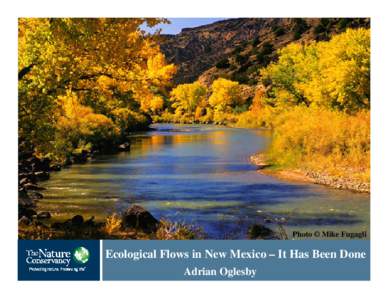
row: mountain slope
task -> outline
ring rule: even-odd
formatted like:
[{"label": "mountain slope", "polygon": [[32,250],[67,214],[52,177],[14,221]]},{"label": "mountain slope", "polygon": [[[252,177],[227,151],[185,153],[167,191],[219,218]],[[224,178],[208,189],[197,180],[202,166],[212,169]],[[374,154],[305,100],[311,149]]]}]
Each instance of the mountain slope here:
[{"label": "mountain slope", "polygon": [[317,18],[313,19],[289,18],[239,18],[225,20],[198,27],[184,29],[178,35],[161,35],[161,50],[166,56],[169,62],[172,62],[178,66],[178,71],[174,79],[174,83],[183,83],[192,82],[198,79],[208,86],[216,77],[223,77],[249,84],[256,84],[259,68],[266,65],[276,59],[276,50],[292,42],[309,42],[315,40],[327,40],[333,35],[344,31],[348,28],[370,27],[370,19],[329,18],[323,19]]}]

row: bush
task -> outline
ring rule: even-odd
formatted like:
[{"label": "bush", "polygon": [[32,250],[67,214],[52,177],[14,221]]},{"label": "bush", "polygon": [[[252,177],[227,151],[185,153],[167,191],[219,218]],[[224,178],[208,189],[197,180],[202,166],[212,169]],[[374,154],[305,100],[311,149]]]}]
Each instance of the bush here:
[{"label": "bush", "polygon": [[271,61],[271,60],[270,56],[266,55],[261,52],[260,52],[256,54],[256,60],[260,65],[262,67],[266,67]]},{"label": "bush", "polygon": [[251,43],[253,47],[256,47],[259,43],[260,45],[260,39],[261,38],[257,37],[253,39]]},{"label": "bush", "polygon": [[248,56],[244,56],[239,54],[237,55],[236,55],[235,59],[237,63],[239,63],[241,65],[248,61],[249,57]]},{"label": "bush", "polygon": [[234,49],[232,53],[235,54],[236,54],[240,53],[243,49],[240,45],[238,46]]},{"label": "bush", "polygon": [[294,40],[295,40],[299,39],[302,35],[309,27],[305,20],[301,18],[298,18],[294,19],[294,25],[293,29],[294,35]]},{"label": "bush", "polygon": [[326,29],[325,28],[322,24],[318,24],[314,29],[315,36],[316,35],[320,34],[324,32],[325,32]]},{"label": "bush", "polygon": [[352,20],[351,18],[341,18],[338,23],[337,25],[338,29],[342,30],[346,29],[350,24],[351,26]]},{"label": "bush", "polygon": [[238,72],[237,72],[232,75],[232,80],[236,81],[241,84],[246,84],[248,83],[250,79],[249,78],[246,74]]},{"label": "bush", "polygon": [[273,32],[277,38],[278,37],[284,35],[286,32],[284,28],[279,26],[277,26],[273,28]]},{"label": "bush", "polygon": [[114,110],[113,109],[112,113],[112,118],[117,126],[121,129],[121,135],[125,136],[129,134],[129,133],[133,131],[146,129],[151,123],[151,119],[145,114],[133,111],[127,108],[118,108]]},{"label": "bush", "polygon": [[66,95],[58,98],[58,102],[62,102],[63,111],[57,122],[56,144],[63,146],[57,148],[65,152],[61,154],[65,156],[69,153],[71,153],[78,148],[80,144],[91,144],[91,149],[99,149],[105,147],[106,144],[110,144],[119,137],[119,130],[112,120],[104,115],[94,113],[91,108],[80,104],[77,96],[71,92]]},{"label": "bush", "polygon": [[105,224],[103,228],[103,230],[106,234],[111,235],[118,232],[122,227],[122,219],[118,214],[114,213],[106,218]]},{"label": "bush", "polygon": [[230,64],[227,58],[220,60],[216,65],[217,68],[220,69],[225,69],[229,67],[230,65]]},{"label": "bush", "polygon": [[280,113],[274,120],[274,133],[270,153],[270,159],[277,165],[289,167],[295,167],[322,172],[331,175],[342,177],[348,177],[357,178],[364,181],[369,181],[370,157],[370,115],[369,111],[363,110],[354,115],[348,115],[338,111],[334,111],[322,108],[316,108],[296,107],[288,111]]},{"label": "bush", "polygon": [[188,225],[181,223],[164,220],[160,220],[160,224],[156,233],[156,239],[161,240],[184,240],[203,239],[204,235],[203,231],[199,228],[195,228],[194,226]]},{"label": "bush", "polygon": [[273,53],[272,52],[274,51],[274,48],[272,44],[268,42],[266,42],[262,45],[262,49],[261,53],[264,55],[268,55]]}]

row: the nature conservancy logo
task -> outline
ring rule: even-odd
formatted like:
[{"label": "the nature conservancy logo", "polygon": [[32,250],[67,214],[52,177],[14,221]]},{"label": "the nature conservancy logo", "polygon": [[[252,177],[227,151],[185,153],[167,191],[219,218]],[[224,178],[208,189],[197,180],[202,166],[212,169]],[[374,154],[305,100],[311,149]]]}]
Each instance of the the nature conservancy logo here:
[{"label": "the nature conservancy logo", "polygon": [[99,280],[100,276],[100,240],[47,240],[18,240],[18,268],[19,280]]},{"label": "the nature conservancy logo", "polygon": [[80,247],[76,247],[73,251],[65,251],[51,250],[46,248],[30,249],[26,249],[26,263],[31,266],[32,265],[49,265],[62,266],[69,267],[72,261],[80,264],[84,264],[88,262],[90,255],[89,250],[81,245]]},{"label": "the nature conservancy logo", "polygon": [[73,257],[76,262],[82,264],[86,264],[84,263],[88,262],[90,254],[89,255],[89,250],[84,247],[77,247],[73,252]]}]

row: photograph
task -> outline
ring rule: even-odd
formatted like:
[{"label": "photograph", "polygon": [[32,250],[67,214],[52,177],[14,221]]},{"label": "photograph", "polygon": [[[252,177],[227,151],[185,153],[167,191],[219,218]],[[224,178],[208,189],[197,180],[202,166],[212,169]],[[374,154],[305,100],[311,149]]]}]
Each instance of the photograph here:
[{"label": "photograph", "polygon": [[109,18],[17,17],[18,91],[18,240],[370,240],[370,64],[371,18],[161,18]]}]

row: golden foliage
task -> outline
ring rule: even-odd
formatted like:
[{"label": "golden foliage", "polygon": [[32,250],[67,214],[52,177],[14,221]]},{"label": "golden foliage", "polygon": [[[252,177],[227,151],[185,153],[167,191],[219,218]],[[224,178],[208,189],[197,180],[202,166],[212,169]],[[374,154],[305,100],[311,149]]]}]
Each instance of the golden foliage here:
[{"label": "golden foliage", "polygon": [[160,96],[154,96],[151,101],[150,106],[151,110],[155,113],[161,111],[163,109],[164,105],[164,101],[162,97]]},{"label": "golden foliage", "polygon": [[304,168],[310,170],[315,170],[337,176],[354,177],[365,181],[369,181],[370,157],[370,115],[369,111],[363,110],[352,116],[347,115],[342,112],[329,110],[325,108],[316,108],[296,107],[277,116],[274,122],[274,133],[270,152],[270,156],[273,162],[278,165]]},{"label": "golden foliage", "polygon": [[109,235],[111,235],[121,230],[122,226],[122,220],[120,216],[118,214],[114,213],[106,218],[105,225],[103,230]]},{"label": "golden foliage", "polygon": [[[62,111],[66,111],[67,107],[61,107],[62,101],[55,101],[61,97],[68,97],[69,93],[75,94],[84,107],[79,107],[73,113],[77,114],[80,120],[101,125],[105,124],[109,127],[111,123],[106,119],[114,116],[114,111],[121,108],[145,112],[155,108],[150,105],[156,94],[165,94],[165,89],[175,71],[175,66],[167,64],[157,44],[155,36],[140,30],[140,25],[146,23],[151,26],[166,20],[134,18],[130,19],[88,18],[19,18],[18,54],[19,72],[19,134],[26,148],[32,148],[44,154],[55,150],[56,128],[65,126],[66,120],[61,117]],[[117,113],[115,119],[116,124],[129,123],[125,120],[119,123]],[[88,131],[90,126],[84,126],[81,131]],[[91,107],[96,114],[91,114],[87,107]],[[72,116],[66,115],[67,119],[75,120]],[[154,101],[153,106],[161,104]],[[62,144],[67,141],[57,141]],[[83,119],[82,114],[88,116]],[[58,127],[57,122],[62,123]]]},{"label": "golden foliage", "polygon": [[278,50],[279,59],[261,71],[261,80],[266,86],[258,86],[249,111],[239,115],[237,125],[247,127],[270,126],[274,131],[269,157],[276,166],[304,169],[334,176],[355,179],[365,182],[369,181],[370,159],[370,115],[369,111],[370,97],[370,31],[366,29],[349,30],[336,36],[327,42],[315,42],[306,45],[294,43]]},{"label": "golden foliage", "polygon": [[62,113],[58,118],[56,125],[57,132],[56,139],[60,141],[67,141],[71,144],[66,145],[68,146],[68,153],[77,148],[82,144],[96,145],[101,141],[112,141],[118,136],[119,130],[115,125],[111,119],[101,114],[95,114],[91,108],[80,104],[76,94],[68,92],[66,96],[59,96],[58,101],[62,109]]},{"label": "golden foliage", "polygon": [[[223,78],[219,78],[214,81],[209,91],[201,83],[197,82],[190,84],[181,84],[171,91],[170,95],[171,107],[174,111],[173,116],[168,113],[161,114],[164,121],[183,122],[190,123],[194,122],[224,124],[235,122],[236,114],[233,110],[239,106],[244,104],[247,98],[243,96],[244,92],[238,82],[228,80]],[[210,90],[211,92],[209,97]]]},{"label": "golden foliage", "polygon": [[211,87],[212,93],[209,99],[209,104],[217,110],[225,111],[227,107],[233,106],[234,105],[243,104],[241,94],[240,96],[239,83],[237,82],[222,78],[218,78],[213,82]]},{"label": "golden foliage", "polygon": [[320,106],[342,110],[350,113],[369,108],[370,96],[370,30],[362,29],[349,29],[344,33],[334,36],[329,42],[316,42],[305,45],[293,43],[283,48],[278,51],[279,59],[261,71],[262,80],[270,86],[267,96],[267,102],[280,109],[286,109],[295,105]]},{"label": "golden foliage", "polygon": [[171,101],[173,102],[172,107],[176,109],[176,113],[177,112],[182,115],[186,113],[191,116],[195,111],[198,104],[204,100],[207,92],[206,87],[198,82],[195,82],[191,84],[183,84],[179,85],[171,91],[170,95],[171,97]]}]

